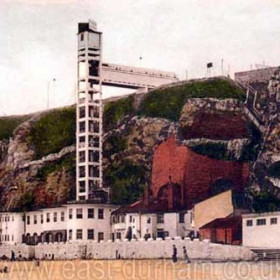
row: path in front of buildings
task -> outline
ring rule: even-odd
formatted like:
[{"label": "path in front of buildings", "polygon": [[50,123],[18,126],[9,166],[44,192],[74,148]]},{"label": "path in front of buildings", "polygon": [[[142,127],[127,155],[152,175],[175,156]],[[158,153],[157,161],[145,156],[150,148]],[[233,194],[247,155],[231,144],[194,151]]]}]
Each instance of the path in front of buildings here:
[{"label": "path in front of buildings", "polygon": [[[10,262],[0,262],[0,279],[19,280],[67,280],[71,279],[76,280],[130,280],[134,279],[145,280],[178,280],[182,279],[199,280],[214,279],[212,280],[231,279],[280,279],[280,261],[254,262],[222,262],[192,261],[189,265],[181,260],[174,264],[171,260],[100,260],[74,260],[72,261],[40,261],[39,266],[36,265],[36,261]],[[4,266],[8,267],[9,273],[1,273],[1,270]]]}]

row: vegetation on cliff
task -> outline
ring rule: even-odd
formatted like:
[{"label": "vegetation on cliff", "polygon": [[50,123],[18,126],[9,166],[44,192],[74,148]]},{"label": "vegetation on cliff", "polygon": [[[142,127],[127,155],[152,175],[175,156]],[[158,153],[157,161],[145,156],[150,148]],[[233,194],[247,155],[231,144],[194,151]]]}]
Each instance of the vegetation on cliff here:
[{"label": "vegetation on cliff", "polygon": [[115,127],[118,123],[121,120],[127,115],[134,114],[135,112],[133,108],[133,96],[129,96],[118,100],[113,102],[106,103],[104,107],[104,130],[107,131]]},{"label": "vegetation on cliff", "polygon": [[4,117],[0,117],[0,141],[6,139],[4,140],[9,140],[10,136],[11,138],[13,134],[13,132],[18,125],[27,120],[32,116],[30,115],[25,115],[21,116],[14,116]]},{"label": "vegetation on cliff", "polygon": [[114,163],[106,168],[104,171],[106,185],[111,186],[111,199],[112,203],[119,204],[126,204],[131,203],[137,200],[143,193],[145,187],[146,179],[146,175],[145,177],[146,172],[144,167],[130,160],[124,160],[118,163]]},{"label": "vegetation on cliff", "polygon": [[[143,193],[144,187],[150,183],[151,167],[154,147],[168,136],[171,123],[174,130],[180,117],[182,109],[188,99],[210,97],[220,99],[232,98],[243,101],[244,95],[230,80],[215,78],[208,80],[192,82],[180,85],[158,89],[142,95],[140,99],[134,95],[111,102],[107,102],[104,107],[104,129],[107,134],[104,143],[104,184],[111,187],[111,194],[112,202],[118,204],[126,204],[137,200]],[[27,191],[23,194],[15,208],[28,208],[30,204],[34,204],[44,206],[54,202],[56,203],[74,198],[75,184],[75,155],[72,154],[41,166],[37,172],[30,172]],[[35,157],[29,160],[39,159],[53,153],[57,153],[63,148],[74,144],[76,128],[75,117],[75,107],[69,107],[44,112],[31,124],[26,140],[28,146],[35,151]],[[226,159],[226,144],[207,143],[193,147],[195,151],[215,158]],[[27,119],[22,117],[14,118],[0,118],[0,139],[8,139],[18,124]],[[30,190],[34,190],[32,194],[35,198],[35,203],[30,195]],[[21,176],[19,171],[16,176]],[[36,196],[40,197],[39,201]]]},{"label": "vegetation on cliff", "polygon": [[75,107],[67,107],[69,108],[64,108],[53,110],[46,114],[38,121],[34,125],[32,129],[29,137],[29,141],[35,151],[36,160],[40,158],[49,154],[58,152],[64,147],[69,146],[75,143],[76,122],[75,119]]},{"label": "vegetation on cliff", "polygon": [[197,81],[176,86],[156,90],[149,93],[140,105],[138,113],[142,116],[151,117],[159,117],[168,119],[174,121],[178,121],[180,117],[181,110],[188,99],[193,98],[210,98],[225,99],[230,98],[237,99],[243,101],[246,99],[244,93],[231,82],[225,79],[214,78],[209,80],[201,81]]}]

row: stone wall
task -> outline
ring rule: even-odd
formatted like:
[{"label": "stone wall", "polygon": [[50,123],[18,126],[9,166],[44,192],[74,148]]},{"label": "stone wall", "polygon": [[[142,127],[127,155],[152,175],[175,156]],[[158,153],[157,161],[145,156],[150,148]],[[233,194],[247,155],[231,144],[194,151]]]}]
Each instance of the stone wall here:
[{"label": "stone wall", "polygon": [[183,258],[183,246],[186,246],[188,254],[191,259],[200,259],[221,261],[234,260],[252,260],[255,254],[246,247],[238,246],[225,245],[210,243],[208,240],[200,241],[196,239],[192,241],[186,237],[183,241],[180,237],[176,237],[175,240],[168,239],[164,240],[159,239],[146,241],[142,239],[131,241],[122,241],[114,242],[110,241],[106,242],[70,243],[60,244],[56,243],[50,244],[40,244],[36,246],[29,246],[25,245],[19,246],[0,246],[1,255],[5,255],[10,258],[12,249],[15,253],[17,258],[20,251],[23,258],[50,259],[60,260],[73,259],[115,259],[119,255],[121,259],[167,259],[171,258],[174,244],[177,248],[178,254],[178,259]]},{"label": "stone wall", "polygon": [[32,246],[24,245],[0,245],[0,257],[6,256],[7,258],[11,258],[11,252],[14,251],[16,258],[20,258],[20,256],[23,258],[27,259],[32,258],[35,256],[35,248]]},{"label": "stone wall", "polygon": [[264,82],[268,83],[271,77],[274,73],[277,68],[278,67],[269,67],[267,68],[259,69],[235,73],[235,80],[239,81],[240,82],[247,83]]},{"label": "stone wall", "polygon": [[254,258],[254,254],[248,249],[244,247],[216,244],[211,243],[208,241],[191,240],[187,238],[183,240],[180,238],[175,238],[175,240],[168,239],[163,241],[161,239],[145,241],[141,239],[137,241],[102,242],[102,243],[93,242],[85,244],[70,243],[64,244],[44,244],[35,247],[35,254],[36,258],[41,259],[46,256],[51,258],[53,254],[55,259],[73,259],[80,258],[95,259],[116,259],[118,254],[123,259],[166,259],[171,258],[173,250],[173,244],[177,247],[178,253],[178,258],[183,258],[183,246],[186,246],[190,259],[204,259],[224,261],[231,260],[251,260]]}]

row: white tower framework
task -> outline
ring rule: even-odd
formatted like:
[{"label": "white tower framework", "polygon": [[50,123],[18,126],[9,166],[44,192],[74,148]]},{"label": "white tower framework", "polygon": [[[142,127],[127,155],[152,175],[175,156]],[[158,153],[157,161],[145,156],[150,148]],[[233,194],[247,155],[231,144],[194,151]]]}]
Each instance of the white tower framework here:
[{"label": "white tower framework", "polygon": [[107,202],[107,197],[106,192],[103,188],[102,175],[102,116],[103,112],[102,105],[101,71],[102,59],[102,33],[97,31],[97,26],[95,22],[90,20],[88,23],[79,23],[78,32],[78,65],[77,102],[77,108],[76,113],[77,124],[76,175],[76,201],[90,200],[97,200],[100,202]]}]

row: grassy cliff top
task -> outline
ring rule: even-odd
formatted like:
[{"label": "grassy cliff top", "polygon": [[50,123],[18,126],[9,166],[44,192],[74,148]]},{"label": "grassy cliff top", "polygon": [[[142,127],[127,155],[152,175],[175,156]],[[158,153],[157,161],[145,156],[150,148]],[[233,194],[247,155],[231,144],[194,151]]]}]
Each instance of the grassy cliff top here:
[{"label": "grassy cliff top", "polygon": [[173,121],[178,121],[183,107],[187,100],[191,98],[206,98],[229,99],[236,99],[241,101],[245,101],[245,94],[236,86],[232,80],[225,78],[212,78],[210,79],[189,81],[185,83],[172,86],[165,86],[151,91],[146,94],[137,109],[133,106],[136,96],[130,96],[105,104],[104,113],[105,118],[104,122],[105,130],[113,127],[117,123],[122,120],[125,115],[137,115],[145,117],[153,117],[164,118]]},{"label": "grassy cliff top", "polygon": [[[211,79],[192,81],[182,84],[159,88],[149,92],[144,96],[137,108],[133,105],[137,96],[133,95],[111,102],[106,103],[104,107],[104,128],[106,132],[116,126],[126,115],[134,116],[135,115],[146,117],[156,117],[165,118],[172,121],[178,121],[182,109],[188,98],[216,98],[221,99],[232,98],[240,100],[244,100],[245,96],[241,90],[235,86],[233,82],[229,79],[223,78],[213,78]],[[75,117],[75,106],[51,110],[46,113],[35,123],[28,140],[35,152],[37,158],[53,153],[57,152],[64,147],[75,143],[75,132],[76,128]],[[18,125],[32,116],[32,115],[0,117],[0,140],[9,139],[12,135],[14,130]]]},{"label": "grassy cliff top", "polygon": [[8,140],[11,136],[12,137],[14,129],[20,124],[27,120],[32,116],[30,115],[24,115],[20,116],[10,116],[0,117],[0,141],[6,139],[4,140]]}]

